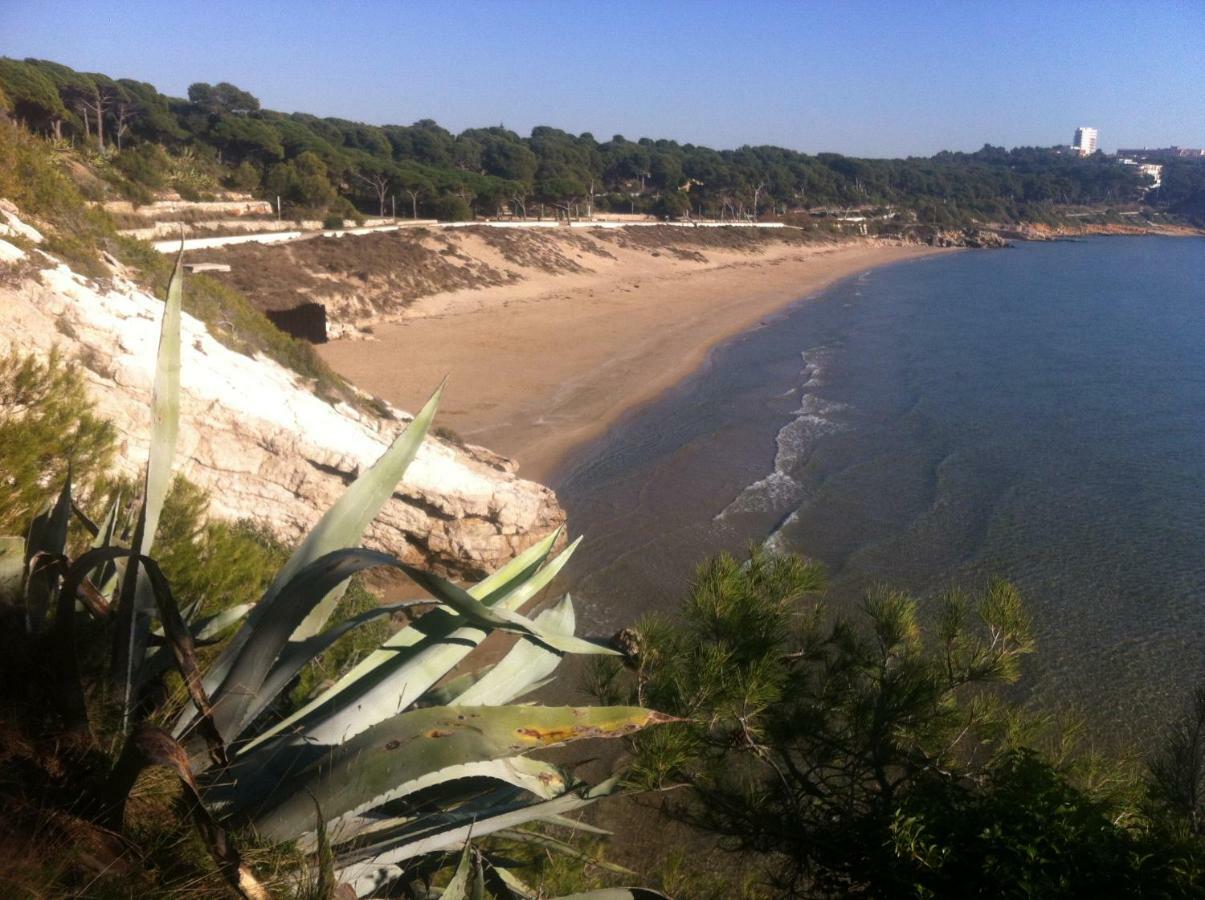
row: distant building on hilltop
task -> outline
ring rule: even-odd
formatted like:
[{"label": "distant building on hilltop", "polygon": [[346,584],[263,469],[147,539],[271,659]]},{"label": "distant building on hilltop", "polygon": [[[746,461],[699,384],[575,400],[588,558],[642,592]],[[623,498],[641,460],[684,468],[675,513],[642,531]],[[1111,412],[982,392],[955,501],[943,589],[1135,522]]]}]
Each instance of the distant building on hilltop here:
[{"label": "distant building on hilltop", "polygon": [[1078,152],[1080,156],[1089,156],[1096,152],[1098,148],[1098,132],[1096,128],[1088,127],[1080,127],[1076,129],[1072,149]]},{"label": "distant building on hilltop", "polygon": [[[1142,174],[1150,177],[1152,181],[1148,190],[1158,189],[1162,183],[1163,165],[1146,162],[1124,155],[1120,150],[1117,159],[1122,165],[1133,166]],[[1123,151],[1129,153],[1134,151]]]},{"label": "distant building on hilltop", "polygon": [[1161,187],[1162,179],[1163,166],[1156,164],[1143,164],[1138,166],[1139,171],[1145,175],[1149,176],[1152,180],[1151,188],[1154,189]]},{"label": "distant building on hilltop", "polygon": [[1205,158],[1205,149],[1187,148],[1173,146],[1165,148],[1119,149],[1116,156],[1137,161],[1183,159],[1198,159]]}]

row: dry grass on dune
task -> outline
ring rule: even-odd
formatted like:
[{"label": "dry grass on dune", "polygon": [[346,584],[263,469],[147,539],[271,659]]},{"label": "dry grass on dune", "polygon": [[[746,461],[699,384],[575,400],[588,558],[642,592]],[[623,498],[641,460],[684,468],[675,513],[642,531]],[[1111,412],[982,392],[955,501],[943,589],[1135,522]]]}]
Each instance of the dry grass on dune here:
[{"label": "dry grass on dune", "polygon": [[818,243],[817,237],[794,229],[771,230],[664,227],[596,230],[527,230],[472,227],[450,231],[419,229],[333,238],[322,237],[280,245],[242,244],[194,253],[193,261],[229,263],[232,271],[213,276],[247,296],[261,310],[287,309],[309,300],[352,310],[358,315],[399,311],[421,297],[460,290],[496,287],[521,281],[533,274],[584,274],[597,264],[615,263],[617,250],[705,263],[708,251],[751,254],[773,247]]}]

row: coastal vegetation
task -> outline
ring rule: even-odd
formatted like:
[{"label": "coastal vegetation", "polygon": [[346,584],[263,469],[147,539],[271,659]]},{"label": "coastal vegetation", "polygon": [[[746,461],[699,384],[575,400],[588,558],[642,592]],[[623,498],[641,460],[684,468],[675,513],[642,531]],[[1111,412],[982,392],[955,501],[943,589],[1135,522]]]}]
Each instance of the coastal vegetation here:
[{"label": "coastal vegetation", "polygon": [[[374,759],[374,734],[423,760],[421,745],[463,715],[508,716],[522,728],[559,733],[555,709],[493,705],[547,678],[564,650],[580,650],[567,598],[532,620],[505,613],[541,591],[573,550],[551,556],[554,536],[466,593],[420,571],[409,571],[447,607],[384,607],[357,585],[334,608],[326,629],[301,640],[281,622],[284,595],[303,603],[289,622],[328,602],[327,586],[370,564],[401,565],[378,554],[302,545],[308,565],[250,524],[205,522],[198,491],[178,478],[165,496],[149,568],[166,628],[150,632],[144,682],[128,734],[106,673],[115,617],[96,598],[119,604],[122,580],[111,566],[132,526],[109,498],[147,493],[145,485],[107,483],[103,473],[114,437],[94,416],[71,362],[10,357],[0,366],[5,465],[30,490],[6,495],[0,515],[7,523],[37,512],[29,550],[14,560],[11,539],[0,556],[5,619],[1,841],[33,852],[12,855],[2,877],[16,891],[126,897],[132,885],[148,894],[328,897],[363,858],[385,847],[446,850],[410,856],[395,874],[421,897],[429,885],[481,884],[484,897],[546,897],[633,881],[631,870],[606,859],[600,839],[561,814],[620,787],[590,788],[563,769],[506,751],[475,763],[430,757],[430,776],[392,787],[399,771]],[[1205,871],[1201,824],[1205,704],[1198,696],[1146,764],[1095,754],[1077,742],[1073,726],[1017,708],[1000,693],[1036,649],[1020,595],[1001,581],[977,597],[953,593],[923,603],[891,590],[873,593],[853,619],[831,614],[823,605],[825,576],[817,565],[755,547],[746,561],[720,555],[700,567],[678,618],[650,617],[620,636],[624,657],[600,656],[588,679],[603,707],[571,714],[592,733],[627,733],[655,708],[671,719],[631,736],[624,789],[688,828],[687,846],[718,842],[727,855],[691,865],[669,842],[643,850],[641,879],[678,897],[944,896],[963,891],[1030,896],[1189,896],[1200,892]],[[396,680],[414,701],[403,714],[369,727],[326,768],[280,768],[288,722],[300,723],[315,740],[331,713],[346,716]],[[492,665],[469,654],[490,629],[519,629],[520,643]],[[354,792],[377,792],[369,843],[348,835],[370,823],[346,810],[344,774]],[[263,688],[244,697],[230,686],[252,672],[264,674]],[[49,510],[31,499],[35,490],[67,484]],[[533,830],[514,827],[526,814],[551,824]],[[19,463],[39,441],[45,444],[40,463]],[[268,603],[251,619],[248,601],[262,594]],[[419,433],[434,412],[431,406],[416,418]],[[110,510],[90,519],[82,506]]]},{"label": "coastal vegetation", "polygon": [[750,220],[806,214],[808,210],[877,210],[878,228],[895,229],[914,224],[948,227],[978,223],[1054,222],[1069,211],[1092,206],[1102,212],[1143,201],[1153,209],[1201,217],[1201,165],[1187,162],[1169,166],[1162,187],[1148,194],[1146,177],[1099,154],[1085,159],[1050,148],[985,147],[973,153],[944,152],[928,158],[860,159],[829,152],[811,155],[771,146],[719,150],[662,139],[613,137],[606,140],[540,125],[525,138],[502,126],[469,129],[455,135],[431,120],[384,126],[263,109],[255,95],[230,84],[193,84],[186,98],[167,97],[145,82],[77,71],[51,61],[1,59],[0,108],[31,130],[88,151],[100,177],[91,189],[95,199],[112,194],[142,204],[166,188],[192,200],[226,189],[251,192],[281,206],[287,216],[349,219],[368,214],[464,220],[475,216],[566,217],[603,211]]},{"label": "coastal vegetation", "polygon": [[[1,60],[0,174],[0,194],[52,226],[45,248],[88,275],[128,270],[166,299],[151,458],[141,484],[109,476],[119,438],[90,404],[79,367],[58,355],[0,357],[0,535],[0,684],[0,846],[7,848],[0,883],[16,894],[335,897],[340,883],[401,896],[535,898],[632,882],[633,873],[607,860],[596,829],[565,814],[624,790],[688,830],[687,846],[730,850],[704,863],[669,845],[646,848],[641,879],[678,897],[887,896],[1191,896],[1205,891],[1205,695],[1198,696],[1147,762],[1103,756],[1079,744],[1073,724],[1036,716],[1007,699],[1034,644],[1022,599],[1010,584],[920,601],[889,589],[872,593],[851,618],[825,609],[823,571],[804,560],[755,548],[745,560],[720,555],[701,566],[678,618],[650,617],[624,633],[615,648],[577,638],[568,596],[530,617],[519,609],[542,596],[574,551],[553,534],[467,589],[359,544],[372,513],[391,494],[432,423],[438,394],[295,550],[251,522],[207,520],[204,492],[171,472],[179,312],[192,312],[226,345],[283,362],[328,398],[366,402],[301,343],[282,335],[229,283],[197,276],[184,292],[178,265],[116,232],[118,221],[91,202],[119,195],[141,204],[163,189],[198,198],[230,188],[281,201],[287,213],[343,221],[399,209],[454,221],[487,214],[570,216],[596,210],[806,221],[808,208],[877,209],[882,227],[1055,220],[1071,208],[1132,204],[1146,186],[1127,168],[1036,148],[872,161],[763,148],[717,151],[665,141],[592,138],[539,127],[526,139],[498,127],[452,135],[432,122],[382,127],[262,110],[256,97],[229,84],[192,86],[187,99],[166,98],[150,86],[36,61]],[[528,752],[595,737],[625,737],[624,778],[589,779]],[[596,657],[589,680],[600,707],[540,707],[525,702],[569,653]],[[1202,216],[1205,167],[1173,163],[1147,202],[1187,218]],[[382,605],[360,579],[378,567],[405,573],[428,594],[423,601]],[[277,251],[281,266],[311,260],[315,269],[369,271],[331,240]],[[700,229],[675,236],[675,255],[761,239]],[[608,235],[578,249],[661,242],[664,228]],[[379,235],[358,246],[367,255],[382,245],[437,256],[409,238]],[[240,266],[245,291],[270,291],[273,271]],[[488,239],[506,261],[528,250],[500,232]],[[491,633],[510,638],[492,657],[479,651]],[[659,895],[625,888],[598,898]]]},{"label": "coastal vegetation", "polygon": [[[179,422],[182,273],[178,260],[167,293],[152,398],[153,427],[145,479],[88,517],[69,464],[54,501],[33,516],[25,537],[4,537],[0,555],[4,648],[3,840],[14,846],[33,841],[39,852],[2,875],[15,892],[122,896],[136,879],[142,890],[203,895],[221,884],[242,897],[330,896],[339,883],[361,896],[386,888],[424,895],[450,861],[455,870],[441,895],[479,895],[488,877],[507,889],[510,864],[478,842],[495,832],[510,843],[571,846],[530,826],[553,821],[616,790],[615,778],[591,783],[527,753],[584,739],[615,737],[666,720],[659,713],[635,707],[548,707],[514,703],[548,678],[566,653],[616,654],[605,646],[575,637],[573,606],[567,596],[532,619],[517,612],[546,588],[572,555],[575,544],[556,552],[558,530],[467,590],[391,556],[355,546],[418,452],[436,412],[439,390],[378,461],[360,475],[272,576],[280,548],[250,532],[212,531],[197,527],[198,497],[186,487],[169,488]],[[12,438],[71,447],[84,424],[96,434],[89,470],[91,493],[99,496],[100,466],[113,437],[91,419],[73,367],[15,358],[4,363],[3,420]],[[430,595],[428,599],[392,605],[344,603],[350,579],[372,567],[401,570]],[[329,654],[353,629],[400,614],[407,621],[359,659]],[[516,642],[492,663],[470,654],[491,632],[509,632]],[[337,669],[321,682],[301,676],[322,657]],[[159,558],[186,565],[173,584]],[[29,502],[20,494],[8,500],[10,517]],[[154,547],[158,538],[173,540],[167,554]],[[189,843],[202,847],[210,863],[186,849]],[[458,863],[445,852],[463,846]],[[167,507],[175,493],[175,522]]]},{"label": "coastal vegetation", "polygon": [[644,702],[679,717],[680,722],[633,737],[630,779],[666,815],[710,835],[746,865],[759,867],[770,897],[1122,896],[1197,896],[1205,887],[1205,848],[1200,841],[1201,731],[1205,702],[1199,697],[1147,765],[1095,754],[1077,741],[1074,725],[1010,705],[998,689],[1018,679],[1024,657],[1036,650],[1025,608],[1015,587],[998,581],[977,597],[955,592],[923,602],[886,588],[870,594],[855,617],[836,616],[822,605],[824,578],[819,566],[754,547],[745,561],[723,554],[700,566],[678,619],[650,616],[627,633],[628,664],[600,661],[591,675],[596,695],[608,702]]},{"label": "coastal vegetation", "polygon": [[[96,184],[87,156],[40,138],[10,121],[0,120],[0,195],[48,228],[43,249],[71,265],[77,273],[105,279],[113,273],[106,255],[153,293],[164,296],[171,271],[171,261],[143,242],[119,234],[113,217],[87,198],[87,186]],[[320,395],[359,404],[365,400],[319,359],[310,343],[296,340],[276,328],[246,297],[215,279],[199,274],[190,280],[190,290],[184,300],[184,311],[206,323],[214,337],[232,349],[247,354],[261,353],[309,380]]]}]

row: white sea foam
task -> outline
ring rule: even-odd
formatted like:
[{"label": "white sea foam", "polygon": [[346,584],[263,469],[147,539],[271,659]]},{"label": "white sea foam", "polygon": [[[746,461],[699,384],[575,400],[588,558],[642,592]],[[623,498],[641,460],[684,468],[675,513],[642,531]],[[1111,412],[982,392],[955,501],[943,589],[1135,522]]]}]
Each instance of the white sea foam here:
[{"label": "white sea foam", "polygon": [[775,554],[784,555],[792,551],[786,543],[782,533],[799,520],[802,507],[799,507],[787,516],[763,542],[765,549]]},{"label": "white sea foam", "polygon": [[822,348],[802,354],[803,362],[800,406],[792,419],[777,432],[774,468],[770,473],[747,486],[714,518],[719,522],[734,514],[768,512],[781,509],[800,500],[801,484],[796,478],[796,472],[820,436],[841,431],[844,427],[833,416],[845,406],[824,399],[811,391],[823,385],[827,354]]}]

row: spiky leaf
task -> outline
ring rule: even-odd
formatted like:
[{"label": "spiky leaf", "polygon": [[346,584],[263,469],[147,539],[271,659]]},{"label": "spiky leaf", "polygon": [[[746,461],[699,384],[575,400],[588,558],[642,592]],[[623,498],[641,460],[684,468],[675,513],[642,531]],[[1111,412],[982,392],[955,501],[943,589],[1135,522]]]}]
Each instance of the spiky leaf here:
[{"label": "spiky leaf", "polygon": [[[336,684],[275,727],[247,744],[247,751],[282,732],[304,730],[313,741],[331,744],[344,740],[409,707],[474,649],[487,634],[484,630],[465,623],[462,616],[437,608],[393,636],[379,649],[342,677]],[[541,569],[535,570],[560,534],[556,532],[468,591],[486,599],[482,602],[516,609],[543,589],[566,564],[576,544],[572,545]]]},{"label": "spiky leaf", "polygon": [[[161,327],[152,394],[152,427],[143,501],[131,546],[135,554],[146,555],[150,552],[171,481],[171,467],[176,448],[179,420],[181,307],[183,292],[183,245],[171,276]],[[113,676],[123,698],[123,721],[127,722],[134,700],[133,693],[137,680],[137,670],[144,658],[154,596],[150,583],[135,561],[127,565],[121,588],[114,639]]]},{"label": "spiky leaf", "polygon": [[277,840],[293,839],[309,829],[312,796],[330,818],[356,814],[385,803],[398,786],[454,765],[509,757],[584,738],[618,737],[663,720],[659,714],[637,707],[438,707],[416,710],[385,721],[336,748],[315,748],[307,745],[277,748],[269,746],[233,769],[233,776],[270,784],[274,787],[256,815],[256,825],[263,834]]}]

